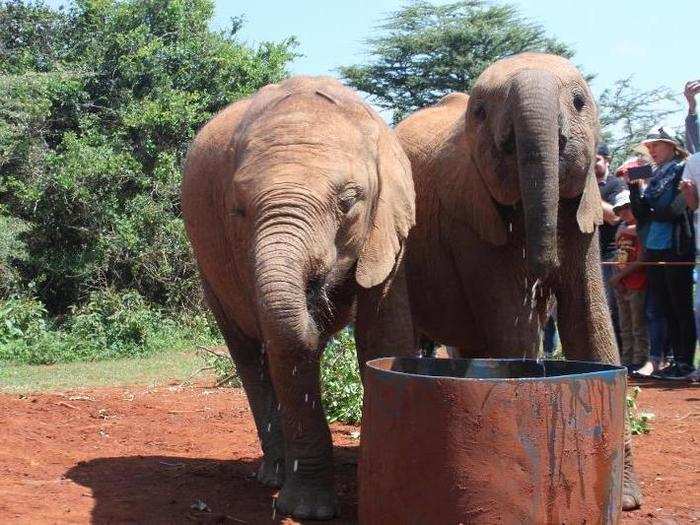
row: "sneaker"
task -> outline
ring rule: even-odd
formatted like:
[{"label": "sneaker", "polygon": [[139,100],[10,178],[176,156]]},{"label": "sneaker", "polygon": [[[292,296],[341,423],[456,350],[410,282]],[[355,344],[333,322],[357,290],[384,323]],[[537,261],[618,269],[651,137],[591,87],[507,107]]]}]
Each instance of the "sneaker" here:
[{"label": "sneaker", "polygon": [[679,362],[674,362],[674,363],[659,371],[651,375],[652,378],[667,380],[683,380],[690,377],[694,370],[692,366]]},{"label": "sneaker", "polygon": [[688,379],[692,382],[695,383],[700,383],[700,369],[696,369],[695,371],[691,373]]},{"label": "sneaker", "polygon": [[654,367],[651,361],[647,361],[647,362],[641,365],[636,365],[634,370],[631,374],[632,377],[646,377],[650,376],[655,372]]}]

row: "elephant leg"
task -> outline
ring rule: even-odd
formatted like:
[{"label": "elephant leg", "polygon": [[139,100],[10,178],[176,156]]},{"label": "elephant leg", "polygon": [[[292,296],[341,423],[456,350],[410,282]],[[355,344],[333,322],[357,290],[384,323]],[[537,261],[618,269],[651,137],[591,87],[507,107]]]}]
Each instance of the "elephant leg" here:
[{"label": "elephant leg", "polygon": [[[564,353],[567,359],[593,361],[618,365],[620,361],[603,285],[599,260],[598,234],[592,235],[585,235],[580,232],[574,221],[560,222],[563,227],[569,225],[561,237],[561,269],[557,281],[555,292],[557,299],[558,317],[557,321]],[[636,478],[633,465],[631,431],[627,414],[625,428],[625,457],[622,506],[624,510],[633,510],[639,507],[642,501],[642,494]]]},{"label": "elephant leg", "polygon": [[420,356],[417,338],[414,332],[405,273],[405,265],[401,261],[390,281],[370,289],[363,289],[358,294],[357,314],[355,328],[355,337],[359,367],[363,380],[365,363],[375,358],[391,356]]},{"label": "elephant leg", "polygon": [[207,282],[203,280],[205,298],[213,313],[235,364],[252,411],[264,457],[256,478],[266,486],[281,487],[284,481],[285,471],[284,456],[284,444],[280,418],[275,394],[261,345],[242,334],[234,322],[226,313],[222,305]]},{"label": "elephant leg", "polygon": [[338,504],[334,484],[331,435],[321,403],[319,380],[320,352],[310,352],[306,349],[283,348],[271,346],[267,351],[271,375],[280,406],[286,456],[286,476],[284,484],[275,502],[276,509],[297,519],[332,519],[338,512]]}]

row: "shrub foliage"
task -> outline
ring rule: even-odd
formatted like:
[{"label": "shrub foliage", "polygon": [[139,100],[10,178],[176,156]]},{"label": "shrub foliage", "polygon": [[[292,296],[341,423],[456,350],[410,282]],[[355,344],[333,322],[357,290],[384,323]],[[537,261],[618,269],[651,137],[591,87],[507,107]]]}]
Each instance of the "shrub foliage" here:
[{"label": "shrub foliage", "polygon": [[[197,129],[223,106],[287,76],[286,67],[295,54],[294,38],[252,46],[240,42],[237,35],[243,21],[235,18],[224,31],[210,30],[214,6],[212,0],[79,0],[69,9],[54,9],[40,2],[13,0],[0,2],[0,305],[18,315],[26,309],[48,329],[61,328],[65,334],[84,335],[96,345],[107,345],[109,356],[148,339],[153,327],[165,319],[179,318],[184,311],[200,311],[199,282],[181,221],[179,195],[181,162]],[[131,312],[118,314],[117,303]]]}]

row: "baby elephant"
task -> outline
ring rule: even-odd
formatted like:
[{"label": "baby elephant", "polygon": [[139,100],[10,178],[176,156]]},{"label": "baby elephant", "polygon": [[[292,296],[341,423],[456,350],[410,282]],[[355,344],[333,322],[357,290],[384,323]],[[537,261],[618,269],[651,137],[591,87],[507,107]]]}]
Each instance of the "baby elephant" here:
[{"label": "baby elephant", "polygon": [[413,333],[402,262],[405,240],[414,222],[414,192],[409,162],[387,124],[352,91],[331,78],[294,77],[277,85],[268,85],[253,96],[226,107],[200,130],[187,156],[182,192],[182,206],[187,232],[197,258],[206,297],[233,357],[251,406],[264,456],[257,478],[266,485],[282,487],[275,504],[279,512],[303,519],[330,519],[338,513],[333,481],[331,436],[319,398],[319,358],[329,338],[354,318],[359,363],[380,356],[414,352]]}]

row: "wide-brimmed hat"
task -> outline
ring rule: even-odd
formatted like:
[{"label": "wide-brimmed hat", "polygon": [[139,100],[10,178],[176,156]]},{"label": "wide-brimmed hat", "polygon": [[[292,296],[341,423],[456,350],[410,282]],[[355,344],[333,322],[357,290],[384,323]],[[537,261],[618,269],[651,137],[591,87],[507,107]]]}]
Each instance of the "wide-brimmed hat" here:
[{"label": "wide-brimmed hat", "polygon": [[668,133],[664,129],[662,126],[651,130],[640,144],[642,145],[646,145],[653,142],[665,142],[670,144],[674,147],[675,155],[683,159],[689,155],[687,151],[683,148],[681,144]]}]

